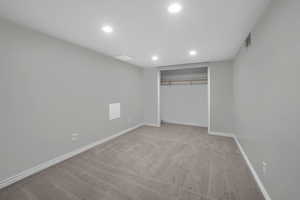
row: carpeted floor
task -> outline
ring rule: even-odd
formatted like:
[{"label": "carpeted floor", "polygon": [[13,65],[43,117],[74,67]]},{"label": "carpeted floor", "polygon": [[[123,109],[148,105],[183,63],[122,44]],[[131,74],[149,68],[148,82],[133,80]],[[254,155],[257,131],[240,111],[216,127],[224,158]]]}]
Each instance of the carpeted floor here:
[{"label": "carpeted floor", "polygon": [[45,170],[40,173],[25,179],[0,191],[0,200],[7,200],[264,200],[233,139],[208,135],[206,128],[179,125],[163,124],[161,128],[144,126],[104,144],[98,146],[73,158]]}]

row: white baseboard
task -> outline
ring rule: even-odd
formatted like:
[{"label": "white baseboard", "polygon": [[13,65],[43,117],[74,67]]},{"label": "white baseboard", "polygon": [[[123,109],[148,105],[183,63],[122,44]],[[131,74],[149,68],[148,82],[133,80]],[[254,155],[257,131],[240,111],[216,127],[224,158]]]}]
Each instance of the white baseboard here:
[{"label": "white baseboard", "polygon": [[255,170],[248,157],[241,145],[238,139],[235,134],[229,133],[213,132],[209,132],[209,134],[219,136],[221,136],[233,138],[239,149],[243,157],[247,164],[247,165],[251,172],[257,184],[263,195],[265,199],[266,200],[271,200],[271,198],[263,184]]},{"label": "white baseboard", "polygon": [[234,134],[230,133],[215,132],[209,131],[209,133],[210,135],[221,136],[234,138],[236,136]]},{"label": "white baseboard", "polygon": [[73,151],[55,158],[53,159],[40,164],[34,167],[21,172],[15,175],[4,180],[0,181],[0,189],[1,189],[10,185],[25,178],[41,171],[52,166],[72,157],[90,149],[98,145],[106,142],[115,138],[131,131],[140,127],[144,125],[145,124],[139,124],[135,126],[127,129],[116,134],[103,139],[90,144]]},{"label": "white baseboard", "polygon": [[201,124],[191,123],[185,123],[174,121],[163,121],[163,123],[175,124],[189,126],[203,127],[207,127],[208,126],[199,125]]},{"label": "white baseboard", "polygon": [[266,200],[271,200],[271,198],[263,184],[255,170],[248,157],[241,145],[237,137],[235,136],[234,135],[234,139],[241,153],[249,168],[255,180],[263,195],[265,199]]},{"label": "white baseboard", "polygon": [[159,127],[161,126],[157,124],[145,123],[143,124],[146,126]]}]

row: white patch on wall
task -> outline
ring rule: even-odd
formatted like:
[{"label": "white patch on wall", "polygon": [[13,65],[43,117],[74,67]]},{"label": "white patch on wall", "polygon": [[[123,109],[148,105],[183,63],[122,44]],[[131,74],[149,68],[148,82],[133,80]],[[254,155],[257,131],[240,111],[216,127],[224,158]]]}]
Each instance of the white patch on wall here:
[{"label": "white patch on wall", "polygon": [[114,104],[109,104],[109,120],[117,119],[120,118],[120,103],[112,103]]}]

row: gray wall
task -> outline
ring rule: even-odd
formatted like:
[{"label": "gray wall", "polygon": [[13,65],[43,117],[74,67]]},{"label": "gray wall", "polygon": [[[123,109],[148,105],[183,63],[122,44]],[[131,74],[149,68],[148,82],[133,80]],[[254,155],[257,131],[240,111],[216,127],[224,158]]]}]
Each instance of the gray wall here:
[{"label": "gray wall", "polygon": [[210,88],[210,131],[213,132],[229,133],[233,133],[233,61],[225,61],[223,62],[214,62],[209,64]]},{"label": "gray wall", "polygon": [[[300,47],[299,43],[300,29],[300,0],[273,0],[270,5],[267,11],[253,32],[253,37],[252,46],[247,49],[242,49],[234,65],[234,95],[236,115],[236,127],[235,131],[242,145],[263,182],[272,199],[275,200],[285,200],[299,199],[300,193],[299,187],[300,183],[300,156],[298,155],[300,151],[299,139],[300,129],[300,94],[299,90],[300,80]],[[264,161],[268,164],[265,176],[262,170],[262,163]]]},{"label": "gray wall", "polygon": [[160,125],[160,119],[159,115],[160,103],[159,99],[160,99],[159,95],[160,85],[160,74],[158,69],[156,68],[149,69],[145,68],[143,73],[144,77],[143,85],[144,93],[144,122],[149,125],[153,125],[158,126]]},{"label": "gray wall", "polygon": [[[142,96],[143,74],[143,69],[127,64],[118,61],[89,50],[44,35],[5,21],[0,20],[0,118],[0,181],[22,171],[88,144],[107,137],[143,122],[143,100]],[[112,102],[121,102],[121,118],[113,121],[108,121],[108,105]],[[72,142],[71,140],[71,133],[79,133],[79,140]]]}]

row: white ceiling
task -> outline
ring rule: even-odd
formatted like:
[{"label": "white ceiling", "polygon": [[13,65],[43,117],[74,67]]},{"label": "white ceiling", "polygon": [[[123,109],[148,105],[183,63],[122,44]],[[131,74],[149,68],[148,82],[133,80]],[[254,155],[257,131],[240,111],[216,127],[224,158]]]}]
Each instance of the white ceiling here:
[{"label": "white ceiling", "polygon": [[[0,0],[0,16],[53,36],[97,51],[113,57],[123,55],[133,57],[129,62],[143,67],[150,67],[202,62],[225,60],[233,58],[237,52],[246,36],[270,0]],[[168,4],[179,1],[183,8],[181,13],[172,15],[167,12]],[[109,35],[102,32],[101,28],[105,23],[113,26],[114,32]],[[198,54],[194,57],[189,56],[188,51],[192,49],[197,50]],[[153,54],[159,55],[159,60],[154,62],[150,59]]]}]

